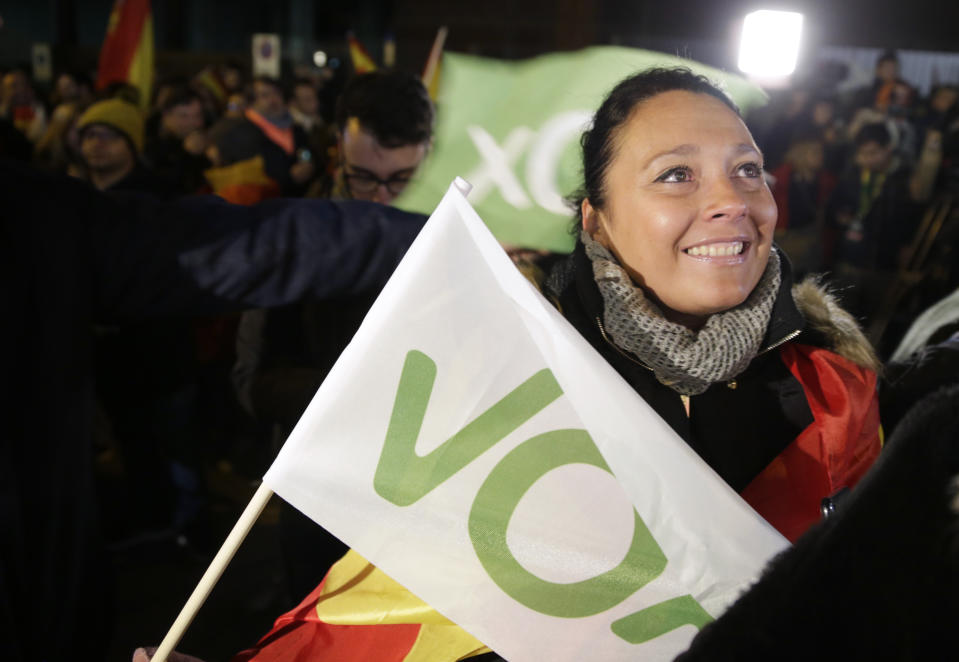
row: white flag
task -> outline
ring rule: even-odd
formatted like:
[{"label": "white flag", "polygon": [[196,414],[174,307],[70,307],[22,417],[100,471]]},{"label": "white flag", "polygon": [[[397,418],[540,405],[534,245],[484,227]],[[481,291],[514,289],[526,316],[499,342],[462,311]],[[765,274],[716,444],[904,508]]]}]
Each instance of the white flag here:
[{"label": "white flag", "polygon": [[788,544],[691,450],[519,272],[456,187],[452,185],[294,430],[264,480],[276,493],[328,529],[413,593],[512,662],[565,661],[668,660],[684,649],[701,626],[721,613],[756,577],[768,559]]}]

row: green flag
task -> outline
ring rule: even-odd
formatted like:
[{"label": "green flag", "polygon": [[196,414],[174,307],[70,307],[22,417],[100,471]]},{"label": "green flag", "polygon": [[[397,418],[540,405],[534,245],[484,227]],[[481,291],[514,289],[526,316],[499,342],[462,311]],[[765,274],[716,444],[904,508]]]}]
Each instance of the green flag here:
[{"label": "green flag", "polygon": [[397,204],[406,209],[428,212],[435,208],[454,176],[464,176],[474,187],[469,199],[498,240],[507,244],[563,252],[571,250],[574,241],[569,231],[571,212],[563,200],[581,185],[579,138],[602,99],[615,84],[630,74],[655,66],[686,66],[722,87],[744,112],[767,101],[761,89],[743,78],[678,57],[637,49],[603,46],[575,52],[551,54],[524,61],[512,62],[451,53],[444,55],[434,150],[416,178]]}]

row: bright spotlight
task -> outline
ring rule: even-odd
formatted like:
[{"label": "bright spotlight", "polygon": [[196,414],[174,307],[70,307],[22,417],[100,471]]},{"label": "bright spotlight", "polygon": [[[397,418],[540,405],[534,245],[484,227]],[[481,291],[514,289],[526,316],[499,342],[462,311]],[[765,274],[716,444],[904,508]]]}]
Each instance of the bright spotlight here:
[{"label": "bright spotlight", "polygon": [[740,71],[758,77],[781,77],[790,75],[795,69],[798,57],[803,18],[801,13],[765,10],[749,13],[744,19],[738,64]]},{"label": "bright spotlight", "polygon": [[327,63],[327,54],[323,51],[316,51],[313,56],[313,60],[316,67],[320,68],[324,67]]}]

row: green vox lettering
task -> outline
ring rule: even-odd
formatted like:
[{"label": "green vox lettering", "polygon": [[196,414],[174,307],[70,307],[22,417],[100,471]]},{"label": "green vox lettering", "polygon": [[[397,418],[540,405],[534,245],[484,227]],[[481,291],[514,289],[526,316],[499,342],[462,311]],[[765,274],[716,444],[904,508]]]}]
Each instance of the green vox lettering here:
[{"label": "green vox lettering", "polygon": [[414,350],[407,353],[383,449],[374,478],[374,489],[383,498],[399,506],[411,505],[430,492],[500,441],[541,410],[562,395],[562,390],[549,369],[540,370],[430,453],[421,457],[416,454],[415,447],[431,395],[436,374],[436,363],[424,353]]},{"label": "green vox lettering", "polygon": [[[660,575],[666,567],[667,558],[634,508],[634,529],[630,547],[623,561],[614,568],[591,579],[570,583],[555,583],[540,579],[522,567],[509,550],[506,539],[509,522],[522,497],[538,480],[552,470],[568,464],[581,463],[611,471],[586,430],[564,429],[539,434],[517,446],[497,464],[478,491],[469,516],[469,533],[478,558],[494,582],[513,599],[538,612],[559,617],[582,618],[611,609]],[[443,483],[563,394],[549,369],[537,372],[429,454],[418,457],[415,449],[436,377],[436,363],[423,353],[412,349],[406,357],[384,445],[374,478],[374,490],[383,498],[398,506],[409,506]],[[612,632],[629,643],[640,644],[687,624],[700,628],[713,618],[691,596],[686,595],[653,605],[612,623]]]},{"label": "green vox lettering", "polygon": [[[477,556],[492,579],[502,590],[522,604],[541,613],[559,617],[580,618],[600,613],[615,606],[660,575],[667,565],[667,559],[635,508],[633,537],[625,558],[615,568],[589,579],[570,583],[549,582],[532,574],[517,561],[508,547],[506,537],[510,519],[523,496],[541,478],[553,469],[570,464],[587,464],[612,473],[586,430],[562,429],[537,435],[516,447],[499,462],[484,482],[476,496],[469,517],[469,532]],[[689,595],[654,605],[617,621],[612,626],[613,633],[632,644],[643,643],[688,623],[700,628],[713,618]]]}]

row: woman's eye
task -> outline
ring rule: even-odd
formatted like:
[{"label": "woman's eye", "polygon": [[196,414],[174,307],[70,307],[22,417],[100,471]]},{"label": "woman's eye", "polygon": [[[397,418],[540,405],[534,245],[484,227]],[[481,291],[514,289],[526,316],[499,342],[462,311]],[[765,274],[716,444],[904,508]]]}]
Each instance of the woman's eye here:
[{"label": "woman's eye", "polygon": [[657,177],[655,181],[659,182],[674,183],[678,183],[687,182],[692,180],[692,172],[688,167],[684,166],[671,168]]},{"label": "woman's eye", "polygon": [[760,164],[751,162],[740,165],[737,169],[739,175],[748,178],[757,178],[762,176],[763,168]]}]

